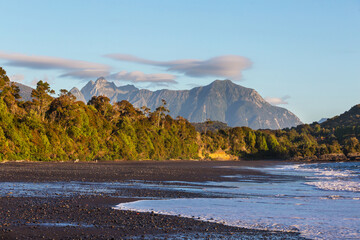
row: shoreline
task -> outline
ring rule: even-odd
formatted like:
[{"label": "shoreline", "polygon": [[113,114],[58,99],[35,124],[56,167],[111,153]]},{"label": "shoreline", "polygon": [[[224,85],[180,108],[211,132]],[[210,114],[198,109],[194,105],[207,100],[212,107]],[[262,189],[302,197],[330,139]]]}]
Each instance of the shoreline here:
[{"label": "shoreline", "polygon": [[[2,193],[0,200],[0,239],[16,238],[23,239],[35,239],[44,237],[46,239],[72,239],[76,238],[97,239],[126,238],[130,239],[173,238],[202,238],[211,237],[215,238],[236,239],[243,237],[291,238],[296,239],[302,239],[298,233],[289,233],[257,230],[226,226],[221,224],[201,221],[195,219],[150,213],[116,210],[111,207],[121,203],[143,199],[170,198],[189,198],[199,196],[198,193],[191,194],[178,191],[169,191],[165,189],[147,189],[136,186],[132,188],[124,188],[121,184],[134,180],[142,182],[158,182],[166,184],[167,181],[182,181],[199,183],[209,181],[232,181],[224,176],[239,174],[246,176],[264,174],[264,173],[249,169],[236,169],[224,168],[224,166],[252,167],[269,166],[276,164],[292,164],[292,162],[280,161],[230,161],[226,162],[204,161],[189,161],[147,162],[129,162],[67,163],[8,163],[0,165],[0,183],[12,183],[15,190],[17,183],[35,184],[35,189],[40,184],[47,184],[51,187],[59,183],[66,184],[73,182],[84,184],[90,183],[94,190],[81,195],[73,189],[69,189],[59,194],[55,188],[55,196],[51,195],[51,191],[46,187],[44,191],[45,195],[41,197],[34,195],[21,196],[14,190],[11,194]],[[113,192],[102,192],[98,190],[104,185],[109,183],[120,184]]]},{"label": "shoreline", "polygon": [[79,160],[71,161],[39,161],[25,159],[19,160],[0,160],[0,167],[2,163],[3,164],[26,163],[38,163],[43,164],[47,163],[64,164],[106,164],[139,163],[168,163],[177,162],[184,163],[188,162],[190,163],[203,162],[232,163],[239,162],[243,163],[250,162],[254,163],[257,162],[264,163],[268,162],[275,163],[315,163],[338,162],[360,162],[360,156],[350,156],[342,155],[339,158],[339,154],[328,154],[326,155],[317,156],[301,157],[293,157],[285,159],[278,159],[274,158],[264,159],[216,159],[192,159],[188,160],[178,159],[156,160],[147,159],[135,160],[125,160],[121,159],[117,160],[105,160],[83,161]]},{"label": "shoreline", "polygon": [[7,162],[0,165],[0,182],[9,181],[29,181],[33,182],[46,181],[54,182],[63,181],[85,181],[106,182],[136,180],[153,181],[186,181],[193,182],[216,181],[225,181],[228,179],[222,176],[229,175],[242,174],[246,175],[253,174],[265,174],[258,171],[247,169],[232,169],[228,168],[218,169],[219,166],[261,167],[279,164],[292,164],[295,162],[274,160],[238,161],[196,161],[185,160],[181,161],[127,161],[81,162]]}]

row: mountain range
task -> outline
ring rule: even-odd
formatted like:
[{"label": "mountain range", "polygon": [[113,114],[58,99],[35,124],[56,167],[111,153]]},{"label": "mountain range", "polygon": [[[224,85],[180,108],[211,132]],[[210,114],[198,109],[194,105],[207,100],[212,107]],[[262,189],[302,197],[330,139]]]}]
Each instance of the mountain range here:
[{"label": "mountain range", "polygon": [[80,90],[75,87],[69,91],[80,101],[88,102],[92,96],[107,96],[112,103],[123,100],[127,100],[136,107],[146,106],[152,110],[154,110],[162,104],[162,98],[167,102],[167,107],[170,111],[172,117],[182,116],[192,122],[203,122],[209,119],[226,123],[231,127],[240,126],[247,126],[253,129],[278,129],[290,127],[298,125],[302,123],[299,118],[289,111],[284,108],[274,106],[265,101],[255,90],[238,85],[229,80],[217,80],[206,86],[196,87],[189,90],[169,90],[167,89],[152,91],[145,89],[139,89],[132,85],[116,86],[114,82],[110,82],[103,78],[99,78],[95,81],[90,81]]}]

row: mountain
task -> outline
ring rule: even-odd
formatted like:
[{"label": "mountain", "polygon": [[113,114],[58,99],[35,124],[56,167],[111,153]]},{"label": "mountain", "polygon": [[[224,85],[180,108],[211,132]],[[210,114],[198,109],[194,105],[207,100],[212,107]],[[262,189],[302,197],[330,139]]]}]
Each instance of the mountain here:
[{"label": "mountain", "polygon": [[86,101],[83,95],[79,89],[75,87],[73,88],[69,91],[69,92],[75,96],[78,101],[86,102]]},{"label": "mountain", "polygon": [[19,100],[24,101],[31,101],[32,99],[31,95],[33,88],[30,87],[20,83],[16,82],[13,82],[18,86],[20,90],[19,94],[20,92],[21,99]]},{"label": "mountain", "polygon": [[90,100],[92,96],[106,95],[110,99],[112,103],[123,100],[127,100],[136,107],[146,106],[153,110],[160,106],[162,98],[166,101],[172,117],[182,116],[192,122],[203,122],[209,119],[226,123],[230,126],[247,126],[256,129],[278,129],[290,127],[301,124],[301,121],[291,112],[283,108],[273,106],[264,100],[255,90],[238,85],[229,80],[217,80],[206,86],[198,87],[188,90],[168,90],[166,89],[154,91],[143,89],[139,89],[132,85],[116,86],[113,82],[109,82],[104,78],[100,78],[95,81],[89,81],[80,91],[74,87],[71,92],[76,96],[78,100],[86,102]]}]

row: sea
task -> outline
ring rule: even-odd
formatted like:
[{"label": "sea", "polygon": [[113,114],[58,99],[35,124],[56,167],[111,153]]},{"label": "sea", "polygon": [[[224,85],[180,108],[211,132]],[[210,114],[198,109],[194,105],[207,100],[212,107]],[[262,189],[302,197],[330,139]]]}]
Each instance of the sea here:
[{"label": "sea", "polygon": [[[325,163],[299,164],[283,164],[264,167],[243,167],[263,174],[227,176],[229,181],[200,183],[190,182],[168,182],[157,185],[153,182],[150,187],[164,188],[179,191],[205,193],[204,197],[194,198],[187,198],[151,199],[119,204],[115,208],[121,210],[133,210],[141,212],[152,212],[198,219],[205,221],[222,223],[227,225],[264,230],[290,232],[298,232],[304,237],[312,239],[360,239],[360,162],[329,162]],[[226,168],[237,168],[233,166],[222,166]]]}]

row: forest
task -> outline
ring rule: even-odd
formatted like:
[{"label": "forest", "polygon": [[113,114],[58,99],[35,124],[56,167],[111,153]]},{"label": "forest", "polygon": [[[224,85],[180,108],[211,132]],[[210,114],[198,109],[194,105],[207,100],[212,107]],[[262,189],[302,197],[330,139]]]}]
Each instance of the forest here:
[{"label": "forest", "polygon": [[290,129],[274,130],[253,130],[247,127],[239,127],[231,128],[218,122],[209,121],[197,126],[198,132],[195,126],[180,116],[175,119],[169,116],[165,101],[153,111],[146,107],[136,108],[126,100],[111,104],[109,98],[102,96],[95,96],[86,104],[75,99],[67,90],[63,90],[55,97],[55,93],[47,82],[39,81],[36,87],[31,93],[32,101],[22,101],[18,88],[15,83],[11,82],[4,69],[0,67],[0,160],[63,161],[134,160],[203,159],[214,159],[213,153],[221,151],[235,159],[285,159],[308,160],[314,159],[331,160],[344,160],[346,156],[355,156],[360,150],[360,105],[356,105],[347,112],[322,123],[304,124]]}]

